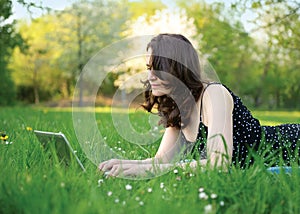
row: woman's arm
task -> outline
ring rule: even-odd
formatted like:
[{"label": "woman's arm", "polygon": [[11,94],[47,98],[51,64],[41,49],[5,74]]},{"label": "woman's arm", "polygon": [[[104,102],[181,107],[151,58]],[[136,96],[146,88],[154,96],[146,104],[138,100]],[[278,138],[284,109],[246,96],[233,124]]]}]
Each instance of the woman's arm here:
[{"label": "woman's arm", "polygon": [[163,170],[172,166],[175,162],[179,160],[179,156],[184,147],[180,138],[180,132],[177,128],[171,127],[166,128],[166,129],[160,144],[160,146],[154,158],[150,158],[143,160],[127,160],[113,159],[100,163],[98,169],[104,172],[109,172],[109,175],[116,176],[122,173],[123,175],[140,174],[144,174],[146,170],[154,173],[158,170]]},{"label": "woman's arm", "polygon": [[234,106],[232,97],[228,91],[224,86],[220,85],[211,85],[205,90],[202,101],[203,109],[202,116],[203,114],[204,123],[208,128],[206,150],[207,148],[207,159],[196,160],[187,163],[183,163],[177,164],[181,167],[184,168],[188,167],[192,168],[196,168],[200,165],[201,166],[207,166],[208,163],[210,167],[225,167],[227,170],[226,166],[231,163],[233,150],[233,133],[232,116],[233,106]]},{"label": "woman's arm", "polygon": [[220,85],[210,85],[206,90],[203,96],[204,119],[208,128],[207,145],[207,161],[213,166],[222,166],[225,164],[230,164],[232,159],[233,147],[233,127],[232,116],[233,106],[234,106],[232,97],[228,91],[224,86]]},{"label": "woman's arm", "polygon": [[157,163],[171,163],[177,160],[178,161],[180,157],[179,156],[183,150],[184,148],[181,138],[180,130],[174,127],[168,127],[166,129],[162,139],[158,150],[154,158],[156,164]]}]

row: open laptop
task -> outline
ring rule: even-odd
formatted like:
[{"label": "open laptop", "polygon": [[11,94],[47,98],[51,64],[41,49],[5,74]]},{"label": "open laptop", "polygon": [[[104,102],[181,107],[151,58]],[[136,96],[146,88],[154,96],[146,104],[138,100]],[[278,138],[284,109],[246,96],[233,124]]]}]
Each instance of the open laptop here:
[{"label": "open laptop", "polygon": [[83,171],[86,171],[85,168],[81,162],[64,134],[60,132],[57,133],[53,132],[42,131],[38,130],[34,130],[34,132],[42,146],[45,148],[49,146],[53,145],[55,151],[58,159],[60,162],[64,162],[67,165],[69,165],[73,156],[80,167]]}]

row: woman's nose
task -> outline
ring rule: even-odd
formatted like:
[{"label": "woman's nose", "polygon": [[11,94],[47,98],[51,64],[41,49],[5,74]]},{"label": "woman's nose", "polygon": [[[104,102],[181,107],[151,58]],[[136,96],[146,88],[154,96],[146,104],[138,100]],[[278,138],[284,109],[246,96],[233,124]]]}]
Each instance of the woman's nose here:
[{"label": "woman's nose", "polygon": [[152,81],[157,79],[157,77],[155,75],[153,70],[148,70],[148,80],[151,81],[152,79]]}]

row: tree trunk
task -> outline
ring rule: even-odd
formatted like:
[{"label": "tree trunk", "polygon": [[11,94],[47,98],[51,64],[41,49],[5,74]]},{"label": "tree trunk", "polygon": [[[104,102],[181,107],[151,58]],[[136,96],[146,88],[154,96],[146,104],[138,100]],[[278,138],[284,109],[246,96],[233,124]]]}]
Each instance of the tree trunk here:
[{"label": "tree trunk", "polygon": [[33,81],[34,97],[34,102],[35,104],[39,104],[40,103],[39,92],[38,74],[38,72],[37,63],[34,63]]}]

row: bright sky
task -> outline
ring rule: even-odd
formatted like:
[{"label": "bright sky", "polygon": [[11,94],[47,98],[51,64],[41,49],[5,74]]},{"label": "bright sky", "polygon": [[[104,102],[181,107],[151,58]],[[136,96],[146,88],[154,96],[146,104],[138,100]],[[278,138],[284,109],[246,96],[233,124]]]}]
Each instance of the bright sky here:
[{"label": "bright sky", "polygon": [[[42,0],[44,1],[38,0],[30,0],[30,2],[35,2],[38,6],[42,1],[42,5],[45,7],[49,7],[55,10],[62,10],[67,6],[71,4],[77,0]],[[24,6],[17,3],[17,0],[13,0],[13,14],[12,19],[29,18],[29,14],[25,7]],[[253,25],[249,23],[249,20],[253,18],[253,14],[249,11],[242,15],[241,20],[243,23],[247,32],[254,28],[254,26]],[[42,11],[39,9],[35,9],[31,12],[33,12],[33,17],[37,17],[41,15]],[[162,0],[163,3],[170,6],[174,5],[174,2],[171,0]],[[227,1],[223,1],[226,5],[230,6],[230,3],[236,0],[225,0]],[[206,2],[211,3],[216,2],[220,2],[220,0],[206,0]]]},{"label": "bright sky", "polygon": [[[66,6],[70,5],[70,4],[75,1],[67,0],[56,0],[58,1],[52,0],[42,0],[44,1],[36,0],[30,0],[30,2],[37,3],[35,4],[40,5],[42,1],[42,6],[47,7],[49,7],[56,10],[63,10]],[[12,8],[13,15],[13,19],[27,18],[29,17],[29,13],[28,12],[24,6],[18,3],[17,0],[13,0],[13,10]],[[35,9],[32,11],[35,17],[41,15],[41,12],[43,12],[39,9]],[[29,0],[25,1],[28,2],[29,2]]]}]

